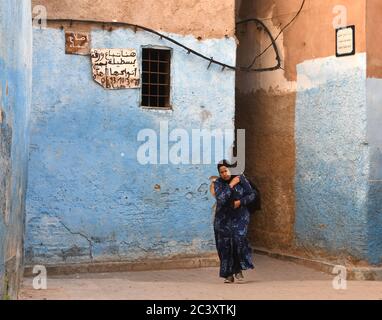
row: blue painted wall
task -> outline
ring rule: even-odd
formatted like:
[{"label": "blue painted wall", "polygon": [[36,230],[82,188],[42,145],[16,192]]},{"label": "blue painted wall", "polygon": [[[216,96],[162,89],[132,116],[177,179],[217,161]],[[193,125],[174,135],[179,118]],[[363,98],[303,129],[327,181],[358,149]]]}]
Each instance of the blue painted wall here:
[{"label": "blue painted wall", "polygon": [[32,39],[31,24],[31,14],[30,1],[24,0],[15,1],[11,0],[2,0],[0,4],[0,131],[0,298],[7,296],[14,298],[16,295],[22,268],[22,251],[24,227],[25,201],[28,155],[28,130],[31,96],[31,43]]},{"label": "blue painted wall", "polygon": [[368,122],[367,131],[367,135],[370,153],[370,163],[369,184],[368,199],[369,197],[368,210],[368,240],[370,260],[374,263],[382,263],[382,111],[381,107],[382,95],[382,80],[380,79],[368,78],[366,83],[367,95],[367,116]]},{"label": "blue painted wall", "polygon": [[366,62],[366,54],[357,54],[356,56],[341,58],[332,57],[304,62],[298,66],[298,88],[296,108],[296,139],[297,153],[296,176],[296,217],[295,228],[298,246],[309,248],[320,249],[335,256],[348,255],[371,262],[377,262],[374,254],[369,251],[370,240],[368,236],[368,229],[375,221],[370,212],[371,206],[369,177],[370,173],[370,156],[367,135]]},{"label": "blue painted wall", "polygon": [[296,222],[295,227],[298,245],[309,248],[317,248],[336,256],[350,256],[376,265],[382,263],[382,114],[380,106],[382,99],[382,79],[366,79],[366,53],[341,59],[333,57],[304,62],[298,66],[298,89],[296,109],[296,133],[297,155],[296,190]]},{"label": "blue painted wall", "polygon": [[[92,80],[90,58],[85,56],[65,55],[64,31],[54,29],[36,30],[34,32],[33,80],[33,96],[31,126],[31,141],[27,203],[27,214],[26,255],[27,263],[67,263],[71,262],[168,257],[179,254],[198,254],[215,251],[212,224],[211,208],[214,202],[208,191],[209,177],[216,174],[215,165],[155,165],[143,166],[138,163],[136,153],[142,142],[136,141],[139,130],[147,128],[159,131],[160,121],[168,121],[170,129],[182,128],[191,133],[191,129],[206,128],[233,128],[235,73],[213,65],[207,70],[208,62],[188,54],[177,46],[172,48],[172,77],[171,100],[173,110],[165,111],[145,110],[140,107],[140,89],[133,89],[110,91],[104,89]],[[147,33],[123,29],[112,31],[92,30],[91,35],[93,48],[135,48],[139,53],[142,46],[151,45],[172,46],[167,42]],[[210,56],[218,57],[229,64],[235,64],[236,44],[233,38],[214,39],[199,41],[192,36],[169,35],[175,39]]]}]

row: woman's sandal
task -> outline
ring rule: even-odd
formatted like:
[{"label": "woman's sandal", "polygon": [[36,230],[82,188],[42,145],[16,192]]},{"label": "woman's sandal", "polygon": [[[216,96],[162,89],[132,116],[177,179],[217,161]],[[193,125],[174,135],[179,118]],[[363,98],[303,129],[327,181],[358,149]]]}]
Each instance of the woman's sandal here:
[{"label": "woman's sandal", "polygon": [[240,283],[244,283],[245,282],[244,277],[241,271],[240,272],[235,274],[235,276],[236,280]]},{"label": "woman's sandal", "polygon": [[233,283],[234,281],[234,277],[233,276],[229,276],[225,278],[224,283]]}]

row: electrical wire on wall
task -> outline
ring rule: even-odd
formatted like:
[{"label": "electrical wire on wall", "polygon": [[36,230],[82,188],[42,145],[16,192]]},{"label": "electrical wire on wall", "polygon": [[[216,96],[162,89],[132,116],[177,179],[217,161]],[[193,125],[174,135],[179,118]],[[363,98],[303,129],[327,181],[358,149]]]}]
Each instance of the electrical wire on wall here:
[{"label": "electrical wire on wall", "polygon": [[[270,34],[270,37],[272,41],[259,55],[255,56],[252,62],[247,68],[247,69],[251,69],[257,60],[259,58],[265,54],[268,50],[270,48],[275,46],[275,43],[279,37],[283,32],[286,29],[293,23],[300,14],[304,7],[306,0],[303,0],[300,7],[298,11],[291,21],[286,24],[279,32],[275,38],[274,38]],[[251,19],[247,19],[239,22],[236,24],[239,24],[251,21]],[[276,51],[276,58],[278,61],[279,56],[278,51]],[[277,44],[276,47],[277,49]]]},{"label": "electrical wire on wall", "polygon": [[[263,50],[259,55],[255,56],[251,64],[246,67],[229,65],[220,61],[216,60],[188,47],[177,41],[155,30],[142,26],[125,22],[110,22],[95,20],[90,20],[56,19],[47,19],[51,22],[62,23],[70,23],[71,26],[73,22],[79,23],[83,23],[108,25],[112,25],[118,27],[130,27],[137,31],[139,29],[156,35],[162,39],[164,39],[186,50],[188,54],[193,54],[209,62],[207,69],[213,64],[220,66],[222,70],[227,69],[238,71],[251,72],[259,72],[274,71],[281,68],[281,58],[276,41],[283,31],[291,25],[301,12],[305,4],[306,0],[303,0],[299,10],[293,19],[282,28],[276,37],[274,37],[269,29],[264,22],[256,18],[245,19],[236,23],[238,25],[246,24],[252,22],[263,28],[265,32],[269,37],[271,41],[268,47]],[[273,47],[276,57],[276,62],[275,66],[262,68],[253,68],[253,66],[259,58],[267,52],[270,47]]]}]

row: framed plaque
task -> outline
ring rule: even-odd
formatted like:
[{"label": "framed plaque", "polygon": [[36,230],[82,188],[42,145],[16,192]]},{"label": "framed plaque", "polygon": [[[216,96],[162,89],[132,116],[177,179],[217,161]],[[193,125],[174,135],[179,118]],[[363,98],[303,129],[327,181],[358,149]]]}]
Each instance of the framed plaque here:
[{"label": "framed plaque", "polygon": [[343,27],[336,29],[336,56],[339,57],[347,56],[356,54],[355,53],[355,27],[354,25],[352,26]]}]

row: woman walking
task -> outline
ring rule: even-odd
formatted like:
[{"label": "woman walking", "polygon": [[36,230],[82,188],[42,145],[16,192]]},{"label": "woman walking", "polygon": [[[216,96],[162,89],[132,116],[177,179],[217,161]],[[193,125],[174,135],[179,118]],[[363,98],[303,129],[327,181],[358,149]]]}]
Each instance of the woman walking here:
[{"label": "woman walking", "polygon": [[235,279],[239,282],[245,281],[241,270],[253,269],[252,255],[247,238],[247,231],[250,218],[250,214],[246,206],[255,200],[257,194],[244,175],[236,176],[231,175],[230,170],[231,165],[224,159],[222,162],[218,164],[218,169],[220,177],[214,182],[214,191],[217,202],[216,205],[216,212],[214,220],[214,228],[216,245],[220,261],[220,277],[225,278],[225,283],[233,283]]}]

